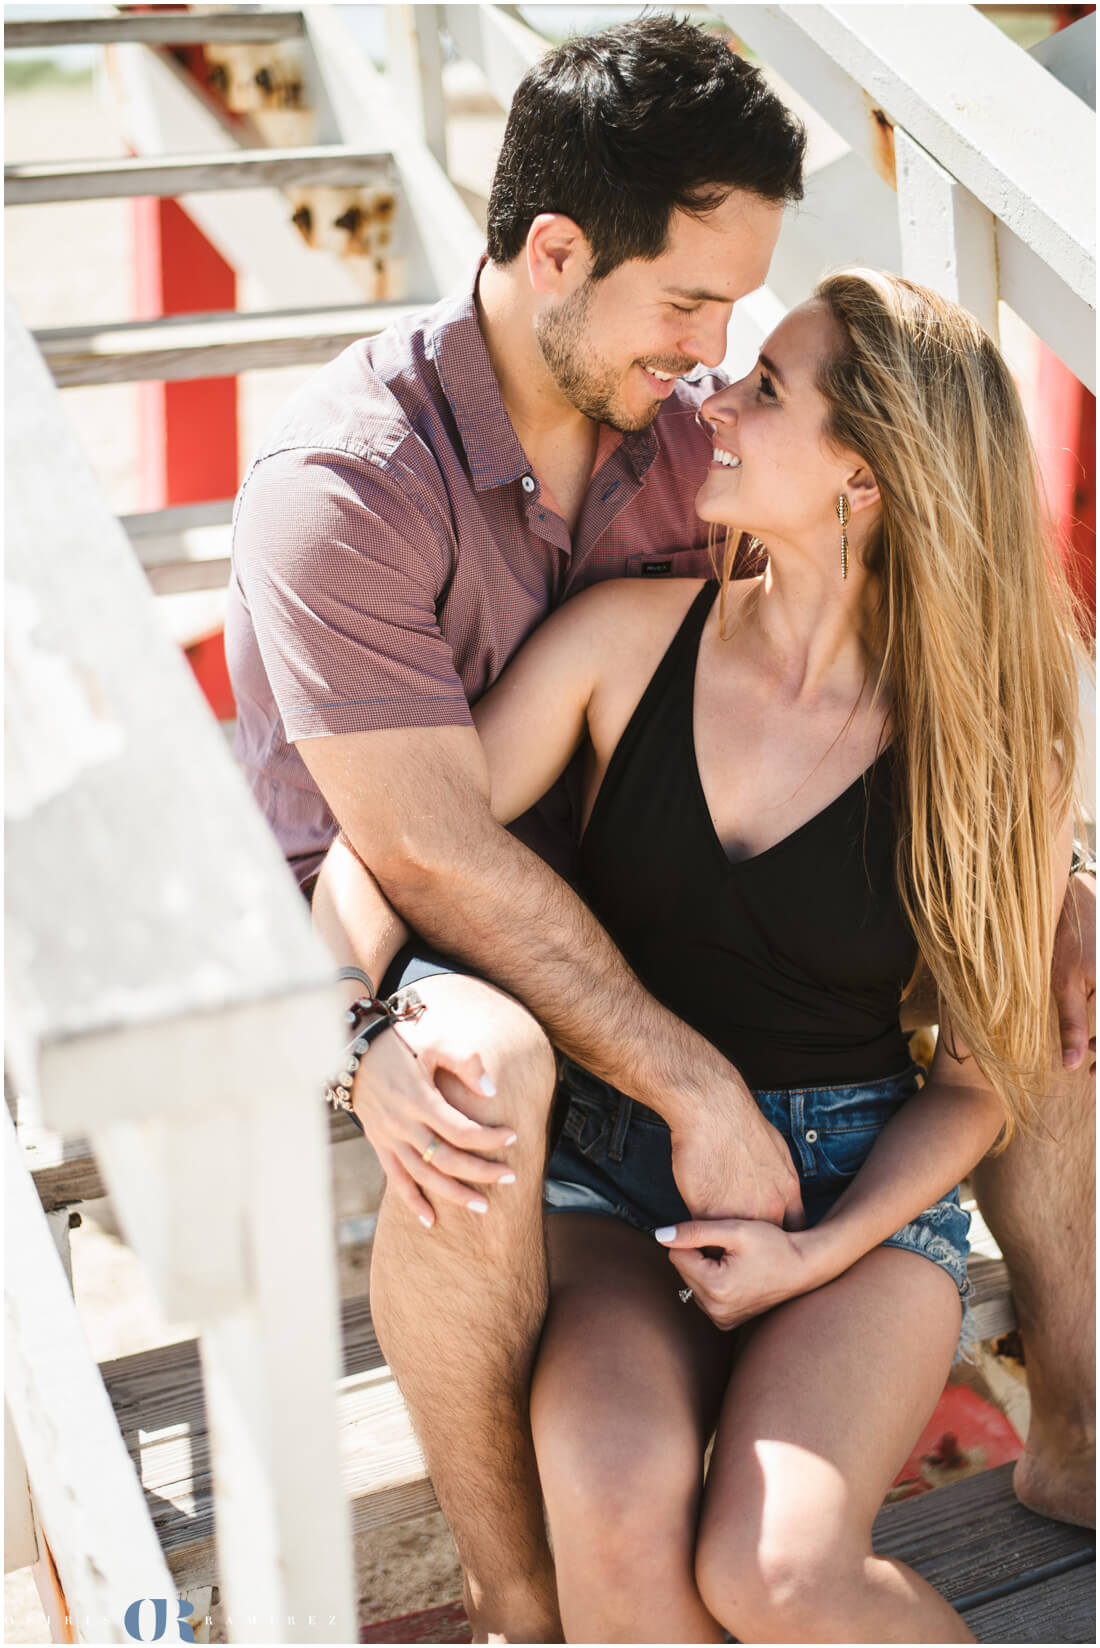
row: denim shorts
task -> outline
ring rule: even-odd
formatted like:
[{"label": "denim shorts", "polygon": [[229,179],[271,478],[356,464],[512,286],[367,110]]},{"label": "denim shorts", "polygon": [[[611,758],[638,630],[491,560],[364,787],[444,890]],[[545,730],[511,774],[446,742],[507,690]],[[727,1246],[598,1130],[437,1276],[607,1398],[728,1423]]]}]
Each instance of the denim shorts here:
[{"label": "denim shorts", "polygon": [[[673,1180],[670,1131],[662,1117],[569,1060],[564,1060],[559,1090],[561,1130],[547,1169],[543,1198],[547,1212],[584,1211],[617,1218],[646,1234],[692,1218]],[[789,1090],[760,1090],[753,1093],[763,1115],[785,1138],[798,1171],[808,1227],[817,1224],[851,1182],[885,1123],[921,1085],[922,1072],[916,1064],[895,1076],[860,1084]],[[964,1303],[963,1346],[974,1337],[965,1302],[971,1288],[967,1278],[969,1213],[961,1208],[958,1186],[882,1243],[909,1250],[941,1266],[952,1278]]]}]

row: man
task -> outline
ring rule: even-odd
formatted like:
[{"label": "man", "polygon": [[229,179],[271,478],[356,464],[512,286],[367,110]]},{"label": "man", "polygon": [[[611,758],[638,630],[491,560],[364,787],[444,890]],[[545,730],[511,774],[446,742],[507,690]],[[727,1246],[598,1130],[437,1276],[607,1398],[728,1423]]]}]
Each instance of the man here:
[{"label": "man", "polygon": [[[415,978],[427,1010],[418,1022],[377,1039],[355,1082],[355,1107],[388,1175],[372,1261],[372,1306],[381,1341],[407,1400],[463,1563],[474,1639],[553,1640],[560,1630],[527,1417],[530,1372],[547,1296],[539,1189],[558,1047],[665,1116],[672,1130],[676,1178],[693,1213],[800,1221],[797,1177],[783,1141],[763,1121],[735,1069],[645,994],[601,928],[546,860],[565,866],[560,802],[510,834],[491,820],[485,768],[468,710],[540,618],[575,591],[603,577],[700,575],[709,565],[692,502],[710,447],[692,417],[724,355],[732,304],[763,283],[785,203],[800,198],[803,133],[754,72],[711,36],[661,16],[572,42],[535,66],[515,96],[489,204],[488,259],[466,290],[406,327],[350,349],[298,396],[241,489],[228,643],[241,715],[241,752],[257,793],[304,885],[313,882],[339,821],[350,849],[328,855],[314,908],[376,981],[397,949],[385,989]],[[396,911],[439,952],[411,941]]]}]

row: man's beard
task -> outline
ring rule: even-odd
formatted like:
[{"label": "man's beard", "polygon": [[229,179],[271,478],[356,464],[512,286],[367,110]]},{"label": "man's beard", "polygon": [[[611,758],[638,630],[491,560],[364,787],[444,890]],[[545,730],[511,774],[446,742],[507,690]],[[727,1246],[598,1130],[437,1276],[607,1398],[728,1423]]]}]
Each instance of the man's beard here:
[{"label": "man's beard", "polygon": [[629,415],[615,400],[621,384],[620,374],[600,359],[587,330],[593,283],[590,278],[578,291],[551,310],[544,311],[536,318],[535,335],[547,367],[564,397],[581,413],[595,422],[608,425],[624,434],[645,429],[656,419],[662,403],[655,397],[650,409],[640,414]]}]

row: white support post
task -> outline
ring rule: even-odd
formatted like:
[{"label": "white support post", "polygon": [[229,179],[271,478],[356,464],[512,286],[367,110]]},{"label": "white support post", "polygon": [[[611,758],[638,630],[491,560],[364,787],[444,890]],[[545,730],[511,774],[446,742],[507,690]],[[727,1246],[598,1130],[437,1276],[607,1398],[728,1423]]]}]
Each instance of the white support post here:
[{"label": "white support post", "polygon": [[8,1405],[5,1401],[4,1411],[4,1573],[33,1565],[39,1559],[39,1549],[34,1526],[33,1509],[25,1462]]},{"label": "white support post", "polygon": [[441,7],[434,5],[391,4],[386,6],[387,76],[395,101],[411,128],[430,151],[444,171],[448,170],[446,124],[442,72],[442,51],[440,33]]},{"label": "white support post", "polygon": [[998,337],[998,273],[994,215],[902,129],[897,127],[894,134],[896,162],[902,273],[908,278],[928,286],[970,311],[996,341]]}]

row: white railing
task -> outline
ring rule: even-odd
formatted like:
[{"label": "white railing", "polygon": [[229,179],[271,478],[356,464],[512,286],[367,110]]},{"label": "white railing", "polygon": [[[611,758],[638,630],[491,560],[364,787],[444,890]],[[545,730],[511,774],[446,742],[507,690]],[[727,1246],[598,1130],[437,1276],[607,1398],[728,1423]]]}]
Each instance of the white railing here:
[{"label": "white railing", "polygon": [[[801,299],[828,268],[860,259],[897,269],[965,304],[997,335],[997,300],[1006,302],[1089,388],[1095,387],[1095,115],[1083,94],[1095,35],[1093,19],[1076,24],[1037,56],[1023,51],[975,8],[965,5],[717,5],[705,8],[719,17],[832,128],[838,139],[829,163],[809,172],[805,201],[788,216],[766,289],[741,305],[731,333],[731,355],[754,346],[785,309]],[[393,71],[401,77],[403,108],[421,111],[421,131],[445,165],[438,33],[444,29],[460,53],[478,64],[502,107],[547,43],[516,18],[512,7],[481,4],[395,7]]]}]

